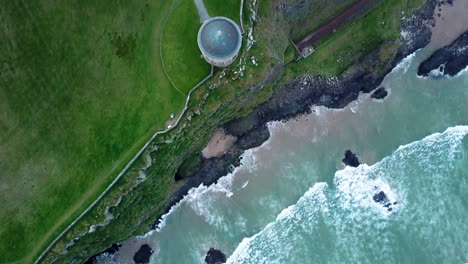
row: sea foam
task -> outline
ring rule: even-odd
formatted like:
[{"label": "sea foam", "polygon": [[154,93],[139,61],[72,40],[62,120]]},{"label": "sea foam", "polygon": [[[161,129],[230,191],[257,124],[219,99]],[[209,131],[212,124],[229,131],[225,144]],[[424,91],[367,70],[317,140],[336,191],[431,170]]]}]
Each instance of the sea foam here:
[{"label": "sea foam", "polygon": [[[164,228],[169,217],[175,212],[180,209],[182,205],[187,205],[193,209],[199,216],[204,216],[209,223],[221,226],[223,221],[218,214],[216,215],[215,210],[210,205],[210,201],[215,199],[213,193],[223,194],[228,198],[233,195],[232,184],[237,173],[242,170],[251,171],[256,170],[256,154],[260,149],[268,147],[269,140],[267,140],[259,147],[247,150],[241,155],[241,165],[233,169],[233,171],[225,176],[221,177],[216,184],[212,184],[211,186],[206,186],[202,184],[196,188],[192,188],[184,198],[171,208],[168,213],[164,214],[161,219],[155,230],[153,230],[140,237],[143,239],[150,237],[156,232],[160,232]],[[271,130],[273,130],[277,122],[272,122],[269,126]],[[241,186],[241,188],[246,188],[248,181]]]},{"label": "sea foam", "polygon": [[[355,262],[370,261],[369,257],[376,261],[401,261],[400,256],[395,252],[396,234],[409,236],[415,243],[425,241],[420,250],[437,259],[447,259],[456,260],[461,257],[456,248],[438,248],[439,240],[450,245],[457,245],[465,249],[466,243],[462,234],[446,235],[456,227],[452,223],[461,224],[458,220],[449,220],[444,210],[447,206],[446,200],[450,193],[450,177],[460,157],[457,153],[462,152],[462,140],[468,133],[468,126],[454,126],[441,133],[435,133],[420,140],[400,147],[391,155],[371,166],[363,164],[356,168],[347,167],[336,172],[332,187],[324,183],[317,183],[304,194],[295,205],[290,206],[282,211],[274,222],[270,223],[261,231],[251,237],[244,238],[229,258],[227,263],[298,263],[305,260],[310,261],[341,263],[345,261]],[[397,203],[392,211],[373,200],[373,195],[378,191],[383,191],[391,203]],[[420,180],[414,173],[428,174]],[[442,225],[436,228],[448,230],[435,230],[434,222]],[[455,197],[450,201],[456,203],[462,197]],[[362,252],[367,252],[365,257]]]}]

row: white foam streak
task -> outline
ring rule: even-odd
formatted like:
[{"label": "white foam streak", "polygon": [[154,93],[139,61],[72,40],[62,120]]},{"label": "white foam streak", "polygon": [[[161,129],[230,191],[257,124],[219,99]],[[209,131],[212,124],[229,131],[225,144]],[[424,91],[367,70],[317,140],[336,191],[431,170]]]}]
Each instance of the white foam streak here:
[{"label": "white foam streak", "polygon": [[392,69],[391,73],[397,72],[398,71],[403,70],[403,73],[406,73],[410,67],[412,62],[414,59],[419,50],[418,50],[413,53],[407,56],[398,63],[397,66]]},{"label": "white foam streak", "polygon": [[[235,168],[232,173],[220,178],[217,183],[210,186],[206,186],[202,184],[196,188],[192,188],[184,198],[171,208],[168,213],[162,216],[161,220],[156,229],[149,232],[142,236],[143,239],[150,237],[156,232],[161,232],[164,227],[165,227],[167,219],[183,205],[188,205],[199,215],[205,217],[208,223],[222,225],[222,220],[213,215],[212,211],[208,203],[212,200],[215,193],[223,194],[229,199],[233,194],[232,186],[233,180],[237,173],[242,170],[251,171],[256,170],[256,152],[263,148],[268,147],[269,140],[268,140],[257,148],[246,150],[241,157],[241,165]],[[270,130],[274,130],[275,124],[278,122],[273,122],[269,124]],[[248,181],[241,187],[244,188],[248,185]]]},{"label": "white foam streak", "polygon": [[[251,237],[244,238],[229,258],[227,263],[290,263],[287,252],[301,246],[302,237],[294,238],[298,231],[302,229],[302,236],[312,236],[306,241],[315,241],[320,238],[320,234],[316,232],[319,218],[323,221],[322,225],[329,226],[327,230],[334,230],[336,237],[344,238],[335,241],[337,250],[341,250],[340,256],[359,259],[352,250],[348,250],[348,243],[360,243],[360,239],[348,234],[352,230],[359,230],[370,229],[379,232],[387,227],[393,219],[399,219],[401,213],[408,204],[406,198],[409,181],[401,170],[407,168],[414,169],[415,163],[406,164],[406,160],[418,160],[424,164],[419,165],[424,173],[434,173],[426,181],[424,186],[420,184],[416,188],[425,188],[434,192],[435,197],[443,195],[444,189],[436,190],[434,186],[445,186],[446,174],[441,174],[437,171],[440,165],[434,162],[434,156],[447,155],[450,161],[461,145],[461,141],[468,133],[468,126],[453,126],[441,133],[435,133],[420,140],[400,147],[391,155],[371,166],[363,164],[356,168],[348,167],[342,170],[337,171],[334,178],[334,188],[330,188],[326,183],[317,183],[300,198],[297,203],[286,208],[277,216],[276,221],[269,223],[263,230]],[[411,209],[407,210],[406,214],[413,214],[416,209],[427,210],[432,206],[437,206],[438,201],[432,201],[424,197],[417,197],[418,205],[411,204]],[[374,195],[380,192],[385,193],[385,202],[374,201]],[[379,248],[381,244],[377,242],[371,245]],[[308,245],[310,250],[314,249],[312,245]]]},{"label": "white foam streak", "polygon": [[[438,66],[437,68],[430,71],[428,75],[429,76],[422,76],[418,75],[416,76],[420,79],[432,79],[445,78],[447,79],[458,78],[468,73],[468,66],[467,66],[463,69],[459,71],[456,75],[452,76],[449,75],[444,73],[444,70],[445,64]],[[442,70],[441,71],[441,66],[442,66]]]},{"label": "white foam streak", "polygon": [[463,75],[468,73],[468,66],[467,66],[453,77],[457,78]]},{"label": "white foam streak", "polygon": [[[262,252],[258,250],[253,250],[252,243],[259,237],[263,235],[267,236],[274,235],[277,223],[299,220],[304,217],[303,213],[299,210],[302,209],[297,205],[301,205],[313,203],[313,208],[316,210],[323,210],[327,202],[327,198],[325,194],[328,188],[328,184],[320,182],[316,184],[305,193],[298,201],[295,205],[292,205],[283,210],[277,217],[275,222],[270,223],[260,232],[249,238],[244,238],[227,261],[226,264],[241,263],[251,263],[251,256],[255,256],[255,263],[267,263],[271,264],[276,263],[281,263],[280,259],[273,261],[261,256]],[[285,248],[276,248],[274,244],[266,245],[271,250],[276,250],[279,255],[283,249]],[[307,216],[311,216],[309,213]]]},{"label": "white foam streak", "polygon": [[[447,134],[451,135],[450,136],[449,140],[453,142],[458,141],[462,138],[467,134],[468,134],[468,126],[466,125],[462,125],[458,126],[450,127],[443,132],[442,133],[438,132],[425,137],[421,141],[425,141],[427,143],[431,145],[439,143],[438,142],[438,138],[443,135]],[[400,145],[397,150],[396,152],[411,148],[412,147],[417,144],[419,144],[420,141],[416,141],[405,145]]]},{"label": "white foam streak", "polygon": [[386,182],[380,178],[370,179],[369,177],[376,166],[370,166],[363,164],[357,168],[347,167],[344,169],[336,172],[334,180],[335,185],[339,191],[335,195],[336,200],[340,200],[342,209],[353,210],[360,208],[372,209],[376,213],[381,215],[379,216],[387,216],[391,213],[381,204],[373,201],[373,195],[381,191],[385,193],[390,203],[399,201],[401,205],[401,198],[397,198],[396,194]]}]

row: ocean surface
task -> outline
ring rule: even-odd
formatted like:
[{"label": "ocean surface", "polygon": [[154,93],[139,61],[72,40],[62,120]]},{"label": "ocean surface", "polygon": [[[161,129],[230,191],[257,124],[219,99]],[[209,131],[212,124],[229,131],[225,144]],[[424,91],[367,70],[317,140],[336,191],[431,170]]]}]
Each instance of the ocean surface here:
[{"label": "ocean surface", "polygon": [[[210,187],[201,186],[194,189],[164,217],[158,229],[139,238],[155,250],[150,263],[167,263],[192,264],[203,263],[207,252],[211,248],[221,249],[228,257],[228,263],[468,263],[468,70],[454,77],[437,76],[422,78],[416,76],[417,65],[429,55],[430,47],[408,57],[384,79],[383,85],[390,93],[383,101],[372,99],[366,93],[343,110],[330,110],[323,107],[315,107],[312,114],[286,122],[276,122],[269,124],[272,136],[265,144],[244,154],[242,165]],[[347,149],[356,153],[363,164],[356,168],[345,167],[341,161]],[[376,201],[379,193],[386,195]]]}]

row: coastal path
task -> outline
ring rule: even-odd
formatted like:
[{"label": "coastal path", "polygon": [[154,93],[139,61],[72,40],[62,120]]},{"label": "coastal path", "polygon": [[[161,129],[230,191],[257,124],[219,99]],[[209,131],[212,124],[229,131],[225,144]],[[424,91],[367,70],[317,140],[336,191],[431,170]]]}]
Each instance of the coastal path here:
[{"label": "coastal path", "polygon": [[377,0],[360,0],[354,4],[343,12],[325,24],[309,34],[303,39],[295,43],[297,47],[301,52],[305,49],[310,47],[322,38],[327,36],[339,28],[343,26],[349,22],[352,18],[369,10],[376,4]]}]

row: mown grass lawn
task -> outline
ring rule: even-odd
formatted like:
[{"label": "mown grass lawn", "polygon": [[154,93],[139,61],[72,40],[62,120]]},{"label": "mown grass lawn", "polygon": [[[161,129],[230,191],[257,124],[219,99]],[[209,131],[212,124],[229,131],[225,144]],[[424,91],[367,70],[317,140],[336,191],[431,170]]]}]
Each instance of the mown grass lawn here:
[{"label": "mown grass lawn", "polygon": [[[198,47],[197,40],[198,31],[201,25],[199,15],[193,0],[179,0],[173,7],[167,19],[162,36],[162,58],[169,77],[173,82],[175,86],[181,93],[186,94],[210,73],[210,65],[201,57],[201,53]],[[214,0],[204,0],[205,5],[210,16],[224,16],[230,18],[239,24],[240,0],[228,0],[224,1]]]},{"label": "mown grass lawn", "polygon": [[168,74],[174,84],[183,94],[187,94],[190,90],[207,76],[210,72],[211,67],[202,57],[197,42],[197,37],[198,31],[201,25],[200,19],[195,5],[193,0],[180,0],[174,7],[168,17],[167,22],[164,27],[162,38],[162,57]]},{"label": "mown grass lawn", "polygon": [[88,0],[72,1],[35,1],[17,0],[1,6],[0,13],[1,26],[0,33],[0,190],[0,263],[29,263],[78,215],[92,202],[154,132],[163,128],[171,113],[181,111],[185,98],[170,85],[161,67],[158,43],[160,23],[173,0],[130,1],[92,1]]}]

